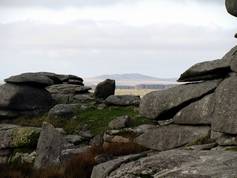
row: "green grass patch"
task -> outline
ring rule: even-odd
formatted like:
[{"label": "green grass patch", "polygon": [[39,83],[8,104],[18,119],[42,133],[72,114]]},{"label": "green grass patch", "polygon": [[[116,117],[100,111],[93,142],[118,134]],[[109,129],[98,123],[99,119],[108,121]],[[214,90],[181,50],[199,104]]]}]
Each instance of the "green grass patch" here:
[{"label": "green grass patch", "polygon": [[67,133],[68,134],[72,134],[78,132],[82,127],[86,125],[91,131],[94,135],[102,133],[107,129],[108,125],[109,122],[117,117],[125,115],[127,115],[133,118],[132,123],[132,127],[138,126],[138,125],[151,123],[152,121],[146,118],[140,116],[137,108],[135,107],[117,107],[113,106],[111,107],[107,107],[101,110],[100,110],[96,108],[91,108],[84,110],[78,110],[76,116],[76,118],[70,119],[66,118],[64,119],[48,118],[47,115],[43,115],[39,117],[29,118],[19,118],[14,120],[13,123],[16,124],[26,126],[41,127],[41,126],[44,121],[48,122],[52,124],[56,127],[63,128]]}]

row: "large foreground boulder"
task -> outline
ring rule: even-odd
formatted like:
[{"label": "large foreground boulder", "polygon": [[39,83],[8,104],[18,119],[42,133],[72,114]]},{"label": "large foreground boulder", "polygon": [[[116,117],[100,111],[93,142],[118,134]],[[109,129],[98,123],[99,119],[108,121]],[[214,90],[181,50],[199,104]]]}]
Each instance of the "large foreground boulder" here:
[{"label": "large foreground boulder", "polygon": [[202,142],[207,140],[210,136],[210,128],[208,127],[204,127],[184,126],[174,125],[171,125],[167,126],[163,126],[147,130],[145,133],[135,139],[135,142],[140,145],[146,148],[162,151],[172,149],[183,146],[187,144],[193,144],[202,143]]},{"label": "large foreground boulder", "polygon": [[112,80],[108,79],[100,83],[96,86],[94,94],[96,98],[103,99],[105,99],[111,95],[114,95],[115,93],[115,80]]},{"label": "large foreground boulder", "polygon": [[45,168],[49,166],[52,166],[60,164],[60,160],[61,152],[67,143],[65,139],[56,128],[54,128],[51,124],[44,122],[42,128],[42,129],[37,146],[37,151],[36,149],[37,156],[34,165],[35,168]]},{"label": "large foreground boulder", "polygon": [[[94,168],[93,173],[99,172],[98,176],[92,178],[130,178],[143,177],[166,178],[236,178],[237,172],[237,156],[236,152],[226,151],[199,151],[177,150],[171,150],[163,152],[150,154],[149,156],[132,161],[123,162],[118,165],[113,169],[109,171],[105,168],[106,163],[102,163]],[[100,166],[100,172],[97,171]]]},{"label": "large foreground boulder", "polygon": [[225,3],[227,11],[232,15],[237,17],[237,1],[235,0],[226,0]]},{"label": "large foreground boulder", "polygon": [[98,165],[94,167],[91,177],[92,178],[105,178],[110,175],[111,172],[118,168],[119,168],[119,166],[130,161],[134,161],[147,155],[145,154],[134,154],[136,155],[131,155],[120,157],[114,160],[109,161]]},{"label": "large foreground boulder", "polygon": [[220,82],[220,80],[214,80],[212,81],[208,81],[200,83],[195,83],[191,84],[181,85],[162,91],[155,91],[148,94],[144,96],[141,102],[140,107],[140,114],[148,118],[160,120],[164,120],[172,118],[179,110],[193,102],[200,99],[206,95],[212,93],[216,88]]},{"label": "large foreground boulder", "polygon": [[236,115],[237,111],[237,92],[236,88],[237,84],[237,76],[233,76],[231,77],[226,79],[220,84],[215,93],[215,97],[216,101],[214,113],[213,112],[212,129],[215,131],[231,134],[237,134],[237,119]]},{"label": "large foreground boulder", "polygon": [[5,84],[1,86],[0,87],[0,109],[3,110],[10,110],[22,112],[41,112],[48,111],[52,104],[52,98],[49,92],[42,88],[39,88],[31,86],[21,85],[9,84]]}]

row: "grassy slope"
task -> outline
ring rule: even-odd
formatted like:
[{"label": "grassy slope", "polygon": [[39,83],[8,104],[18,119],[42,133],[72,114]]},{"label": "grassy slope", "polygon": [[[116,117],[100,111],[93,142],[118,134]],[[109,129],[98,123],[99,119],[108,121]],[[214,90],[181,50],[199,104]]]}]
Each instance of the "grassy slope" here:
[{"label": "grassy slope", "polygon": [[76,117],[72,119],[51,119],[46,117],[48,116],[44,116],[33,118],[20,118],[15,120],[14,123],[16,124],[28,126],[33,126],[40,127],[42,123],[42,122],[46,121],[51,123],[56,127],[62,127],[68,134],[72,134],[77,132],[81,128],[86,125],[91,131],[94,134],[99,134],[104,132],[107,128],[109,122],[115,118],[119,116],[127,115],[133,118],[132,127],[146,123],[150,123],[151,121],[143,117],[139,116],[138,109],[134,107],[106,107],[106,108],[99,110],[96,108],[92,108],[84,110],[78,110]]}]

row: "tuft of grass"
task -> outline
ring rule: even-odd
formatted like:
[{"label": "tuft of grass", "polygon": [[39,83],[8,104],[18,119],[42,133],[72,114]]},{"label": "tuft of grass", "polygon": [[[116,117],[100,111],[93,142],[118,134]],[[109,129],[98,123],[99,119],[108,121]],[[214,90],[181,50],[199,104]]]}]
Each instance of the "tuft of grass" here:
[{"label": "tuft of grass", "polygon": [[145,124],[151,122],[149,119],[139,116],[138,112],[135,107],[120,107],[110,106],[112,107],[108,107],[101,110],[99,110],[95,108],[91,108],[87,110],[78,112],[78,121],[83,125],[87,125],[93,134],[98,134],[103,133],[107,129],[109,122],[116,118],[117,117],[125,115],[127,115],[133,118],[132,125],[132,127],[139,126],[137,125]]},{"label": "tuft of grass", "polygon": [[66,132],[67,134],[71,134],[75,133],[79,130],[85,126],[95,135],[103,133],[107,129],[109,122],[116,118],[120,116],[127,115],[133,118],[132,123],[131,123],[133,128],[134,127],[143,124],[151,123],[152,121],[146,118],[140,116],[137,108],[135,107],[122,107],[110,106],[112,107],[107,107],[101,110],[99,110],[95,107],[96,108],[89,108],[85,110],[80,110],[79,108],[76,113],[76,117],[69,119],[67,118],[63,119],[48,118],[47,115],[43,115],[38,117],[30,118],[19,118],[14,120],[13,123],[16,124],[26,126],[41,127],[42,123],[45,121],[50,123],[57,127],[63,128]]}]

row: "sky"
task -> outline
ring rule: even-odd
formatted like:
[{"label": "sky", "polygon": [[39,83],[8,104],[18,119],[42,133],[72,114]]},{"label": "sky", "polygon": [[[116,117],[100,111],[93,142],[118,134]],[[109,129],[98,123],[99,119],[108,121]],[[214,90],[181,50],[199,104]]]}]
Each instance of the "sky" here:
[{"label": "sky", "polygon": [[236,45],[236,39],[233,37],[236,31],[237,19],[227,13],[224,6],[224,0],[85,0],[42,0],[38,1],[32,0],[0,0],[0,81],[8,76],[26,72],[47,71],[52,72],[78,75],[84,77],[90,77],[104,74],[131,73],[140,73],[157,77],[168,78],[177,77],[193,64],[204,61],[218,59],[224,56],[226,52]]}]

